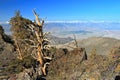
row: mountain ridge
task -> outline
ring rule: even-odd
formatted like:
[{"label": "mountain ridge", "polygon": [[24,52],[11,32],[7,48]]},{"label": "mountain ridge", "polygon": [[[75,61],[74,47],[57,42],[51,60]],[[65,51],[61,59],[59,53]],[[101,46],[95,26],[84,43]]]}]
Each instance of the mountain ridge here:
[{"label": "mountain ridge", "polygon": [[[79,47],[84,47],[85,48],[87,53],[89,54],[93,49],[96,49],[97,53],[100,54],[104,55],[108,55],[111,49],[117,47],[119,47],[120,45],[120,40],[118,39],[111,38],[107,37],[92,37],[84,39],[81,40],[77,40],[77,43]],[[70,48],[68,49],[73,50],[71,49],[75,47],[74,42],[75,41],[71,41],[71,42],[61,45],[56,46],[59,48],[61,47],[64,48],[62,47],[66,48]]]}]

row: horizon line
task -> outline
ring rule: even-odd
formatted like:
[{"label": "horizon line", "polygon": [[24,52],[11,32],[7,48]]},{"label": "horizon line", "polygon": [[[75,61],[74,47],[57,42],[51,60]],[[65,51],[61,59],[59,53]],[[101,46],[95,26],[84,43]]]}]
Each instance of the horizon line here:
[{"label": "horizon line", "polygon": [[94,23],[110,23],[115,22],[120,23],[120,21],[111,21],[99,20],[47,20],[49,21],[45,21],[45,23],[89,23],[87,22]]},{"label": "horizon line", "polygon": [[[113,21],[101,20],[46,20],[45,23],[112,23],[113,22],[120,23],[120,21]],[[0,25],[5,24],[9,24],[9,21],[4,21],[6,22],[0,22]]]}]

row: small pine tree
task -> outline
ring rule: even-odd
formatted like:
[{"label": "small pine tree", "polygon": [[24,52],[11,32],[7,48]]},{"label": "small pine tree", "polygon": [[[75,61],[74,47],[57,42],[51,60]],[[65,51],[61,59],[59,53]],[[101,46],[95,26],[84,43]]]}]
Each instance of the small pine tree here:
[{"label": "small pine tree", "polygon": [[[32,24],[34,23],[30,20],[25,18],[20,15],[20,11],[19,10],[15,12],[15,16],[10,19],[10,23],[11,27],[12,35],[15,40],[14,39],[16,47],[19,49],[19,53],[22,53],[17,56],[20,57],[21,60],[23,56],[24,57],[25,57],[29,55],[29,47],[30,49],[29,45],[25,44],[28,43],[30,43],[27,39],[34,40],[35,39],[34,36],[35,38],[34,34],[31,34],[33,33],[29,30],[27,25]],[[25,40],[26,39],[26,42]]]},{"label": "small pine tree", "polygon": [[27,26],[25,25],[32,24],[34,23],[30,20],[25,18],[24,18],[20,15],[20,11],[16,11],[15,16],[10,19],[10,23],[11,27],[12,35],[18,39],[24,39],[29,38],[33,35],[31,33],[27,28],[26,30]]}]

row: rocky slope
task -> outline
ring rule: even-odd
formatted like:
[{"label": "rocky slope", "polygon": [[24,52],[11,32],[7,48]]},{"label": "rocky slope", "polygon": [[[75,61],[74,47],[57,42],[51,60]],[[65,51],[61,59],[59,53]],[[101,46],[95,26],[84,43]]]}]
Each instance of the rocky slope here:
[{"label": "rocky slope", "polygon": [[9,64],[10,62],[15,60],[15,54],[14,45],[13,47],[12,42],[8,36],[4,34],[0,34],[0,80],[7,78],[9,76],[6,76],[10,73],[4,71]]},{"label": "rocky slope", "polygon": [[[111,38],[101,37],[93,37],[86,39],[77,41],[79,46],[76,50],[75,47],[75,42],[73,41],[69,43],[63,45],[57,45],[57,48],[64,48],[63,51],[56,50],[55,54],[54,55],[55,59],[51,64],[48,70],[48,73],[47,80],[53,80],[51,79],[58,80],[115,80],[115,77],[119,79],[116,80],[119,80],[120,66],[120,40],[115,39]],[[87,56],[86,60],[81,61],[82,56],[83,56],[83,52],[85,52],[86,52],[86,56]],[[84,50],[85,51],[81,52],[78,51],[83,48],[80,47],[84,47]],[[69,50],[66,50],[67,47]],[[118,75],[118,77],[115,76]],[[67,51],[67,53],[65,52]]]},{"label": "rocky slope", "polygon": [[[115,80],[116,75],[119,75],[120,71],[120,48],[118,47],[114,48],[113,48],[110,52],[109,56],[104,55],[100,55],[96,53],[96,50],[94,50],[90,53],[89,57],[86,53],[85,49],[83,48],[77,48],[73,50],[69,51],[65,49],[57,49],[55,50],[54,48],[55,53],[54,54],[54,60],[53,60],[48,68],[48,74],[46,78],[48,80]],[[119,80],[118,78],[117,80]]]}]

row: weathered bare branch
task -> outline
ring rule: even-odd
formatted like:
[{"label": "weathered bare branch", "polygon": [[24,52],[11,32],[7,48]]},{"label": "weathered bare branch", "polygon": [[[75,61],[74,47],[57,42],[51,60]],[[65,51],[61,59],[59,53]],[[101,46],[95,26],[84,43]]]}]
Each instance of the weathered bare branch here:
[{"label": "weathered bare branch", "polygon": [[45,59],[52,60],[52,58],[47,56],[45,57],[43,58]]},{"label": "weathered bare branch", "polygon": [[76,48],[78,48],[79,47],[77,42],[75,34],[73,34],[75,43]]},{"label": "weathered bare branch", "polygon": [[46,36],[50,34],[50,32],[47,32],[42,35],[45,36]]},{"label": "weathered bare branch", "polygon": [[31,31],[34,32],[34,28],[35,28],[31,23],[30,25],[29,23],[28,28],[30,28]]},{"label": "weathered bare branch", "polygon": [[48,45],[46,45],[42,48],[47,49],[49,50],[50,48],[50,46]]},{"label": "weathered bare branch", "polygon": [[22,59],[23,61],[22,52],[18,43],[17,42],[16,40],[15,43],[15,44],[17,48],[18,53],[18,57],[21,61]]},{"label": "weathered bare branch", "polygon": [[29,41],[33,43],[35,43],[35,41],[30,39],[24,39],[25,41]]},{"label": "weathered bare branch", "polygon": [[34,9],[33,12],[36,19],[37,24],[41,27],[44,25],[40,22],[40,20],[38,16],[39,16],[35,11]]},{"label": "weathered bare branch", "polygon": [[42,71],[44,75],[48,74],[46,73],[46,69],[47,65],[51,64],[47,62],[46,62],[42,68]]}]

